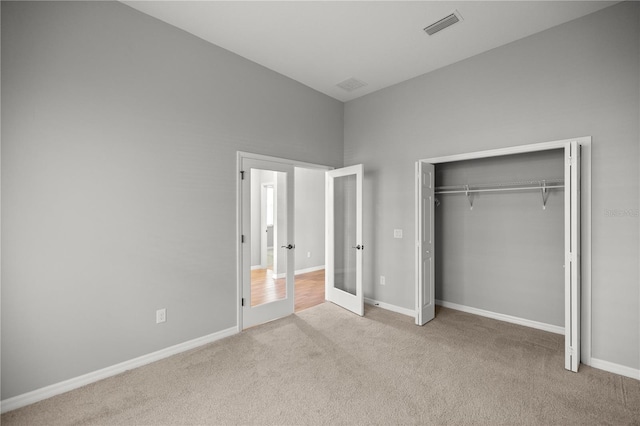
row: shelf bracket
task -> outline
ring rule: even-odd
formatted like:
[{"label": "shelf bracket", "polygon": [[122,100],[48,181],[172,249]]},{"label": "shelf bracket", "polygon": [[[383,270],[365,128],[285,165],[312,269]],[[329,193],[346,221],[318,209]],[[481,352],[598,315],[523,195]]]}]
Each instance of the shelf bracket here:
[{"label": "shelf bracket", "polygon": [[544,211],[545,209],[546,211],[546,203],[548,199],[549,195],[548,189],[547,189],[545,180],[543,180],[541,184],[542,207]]},{"label": "shelf bracket", "polygon": [[470,206],[470,210],[473,210],[473,196],[471,192],[469,190],[469,185],[465,185],[465,193],[468,199]]}]

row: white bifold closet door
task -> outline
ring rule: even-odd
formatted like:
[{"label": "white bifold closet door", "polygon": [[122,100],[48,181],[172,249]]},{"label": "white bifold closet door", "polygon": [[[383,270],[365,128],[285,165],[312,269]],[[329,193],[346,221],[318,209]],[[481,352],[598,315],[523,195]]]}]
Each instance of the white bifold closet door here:
[{"label": "white bifold closet door", "polygon": [[418,238],[416,252],[416,276],[418,280],[416,299],[416,325],[423,325],[435,318],[435,288],[434,241],[434,214],[435,168],[433,164],[418,162],[416,166],[416,174],[418,178],[416,184],[416,194],[418,209],[417,222],[416,226]]},{"label": "white bifold closet door", "polygon": [[568,143],[565,147],[565,253],[566,257],[565,266],[565,368],[577,373],[580,362],[580,308],[581,294],[580,235],[581,231],[580,220],[580,207],[581,203],[580,196],[580,146],[576,141]]}]

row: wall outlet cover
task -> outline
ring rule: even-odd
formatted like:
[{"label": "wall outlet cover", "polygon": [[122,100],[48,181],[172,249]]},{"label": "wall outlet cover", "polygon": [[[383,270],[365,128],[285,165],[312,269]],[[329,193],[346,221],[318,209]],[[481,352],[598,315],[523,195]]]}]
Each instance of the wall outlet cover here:
[{"label": "wall outlet cover", "polygon": [[166,308],[161,308],[163,309],[158,309],[156,312],[156,324],[166,322]]}]

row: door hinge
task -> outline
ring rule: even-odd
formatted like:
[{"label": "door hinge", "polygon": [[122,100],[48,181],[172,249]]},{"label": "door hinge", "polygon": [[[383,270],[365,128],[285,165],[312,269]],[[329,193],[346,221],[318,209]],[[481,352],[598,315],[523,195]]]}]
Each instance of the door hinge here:
[{"label": "door hinge", "polygon": [[244,173],[245,173],[244,171],[240,171],[241,176],[241,180],[244,180]]},{"label": "door hinge", "polygon": [[241,306],[244,306],[245,304],[245,300],[243,297],[241,300]]},{"label": "door hinge", "polygon": [[241,243],[244,243],[245,241],[244,235],[241,235]]}]

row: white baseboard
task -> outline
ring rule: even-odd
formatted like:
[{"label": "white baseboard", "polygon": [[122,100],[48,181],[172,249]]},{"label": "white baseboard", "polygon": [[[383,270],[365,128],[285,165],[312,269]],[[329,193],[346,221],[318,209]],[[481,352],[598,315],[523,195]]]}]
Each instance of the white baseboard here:
[{"label": "white baseboard", "polygon": [[0,402],[1,407],[0,412],[4,413],[75,389],[124,372],[168,357],[218,340],[238,333],[238,327],[236,326],[224,330],[179,344],[145,355],[111,366],[29,392],[9,398]]},{"label": "white baseboard", "polygon": [[400,307],[375,300],[368,298],[364,298],[365,303],[385,309],[391,311],[409,316],[415,319],[415,311],[407,308]]},{"label": "white baseboard", "polygon": [[512,316],[493,312],[440,300],[436,300],[436,304],[444,307],[469,313],[494,319],[506,322],[512,323],[529,327],[558,334],[564,335],[564,327],[544,323]]},{"label": "white baseboard", "polygon": [[325,265],[318,265],[320,266],[316,266],[302,269],[298,270],[295,271],[295,275],[298,275],[313,272],[325,269]]},{"label": "white baseboard", "polygon": [[[320,266],[316,266],[302,269],[294,271],[294,275],[298,275],[317,271],[325,269],[325,265],[318,265]],[[287,275],[284,273],[280,274],[277,274],[273,276],[274,279],[278,279],[283,278]]]},{"label": "white baseboard", "polygon": [[598,359],[592,357],[590,366],[599,369],[631,378],[638,380],[640,380],[640,369],[636,369],[611,362]]}]

